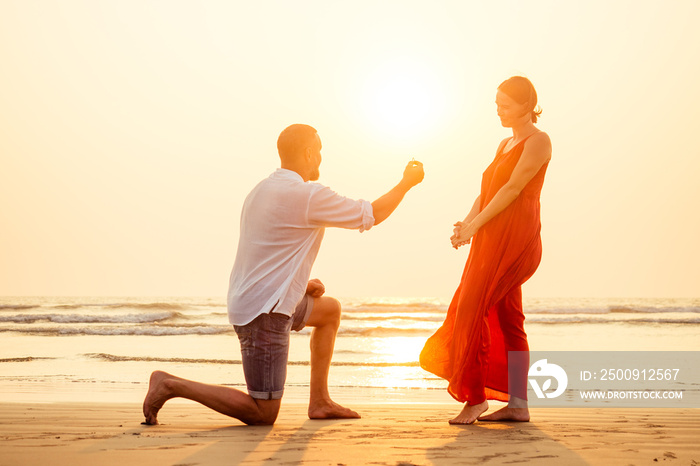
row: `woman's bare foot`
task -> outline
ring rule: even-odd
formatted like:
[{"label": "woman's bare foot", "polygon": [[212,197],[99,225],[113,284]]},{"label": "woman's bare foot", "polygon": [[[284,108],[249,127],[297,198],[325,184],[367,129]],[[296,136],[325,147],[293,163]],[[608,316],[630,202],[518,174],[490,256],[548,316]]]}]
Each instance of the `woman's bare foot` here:
[{"label": "woman's bare foot", "polygon": [[515,408],[508,406],[506,406],[488,415],[478,417],[478,421],[491,421],[514,422],[528,422],[530,418],[528,407],[520,408]]},{"label": "woman's bare foot", "polygon": [[466,404],[461,412],[458,416],[448,422],[453,425],[466,424],[470,424],[474,423],[477,419],[482,414],[488,409],[488,405],[487,400],[483,402],[475,405]]},{"label": "woman's bare foot", "polygon": [[173,376],[163,371],[154,371],[151,375],[149,382],[149,388],[143,404],[143,413],[146,421],[141,424],[150,425],[158,425],[157,415],[166,401],[173,397],[164,382]]},{"label": "woman's bare foot", "polygon": [[308,410],[308,417],[311,419],[358,419],[362,417],[357,412],[339,405],[331,400],[329,398],[328,400],[318,401],[310,403]]}]

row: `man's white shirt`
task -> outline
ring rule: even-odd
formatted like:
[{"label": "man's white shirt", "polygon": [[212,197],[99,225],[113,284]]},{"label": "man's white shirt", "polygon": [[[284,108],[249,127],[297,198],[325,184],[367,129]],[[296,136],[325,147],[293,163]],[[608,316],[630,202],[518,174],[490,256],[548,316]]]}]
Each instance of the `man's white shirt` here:
[{"label": "man's white shirt", "polygon": [[354,200],[339,195],[327,187],[317,183],[307,182],[296,172],[280,168],[258,184],[247,196],[242,210],[239,242],[235,262],[230,277],[227,302],[229,321],[235,325],[245,325],[260,315],[272,311],[291,316],[297,304],[305,294],[312,267],[318,253],[326,226],[352,229],[369,230],[375,223],[371,204],[364,200]]}]

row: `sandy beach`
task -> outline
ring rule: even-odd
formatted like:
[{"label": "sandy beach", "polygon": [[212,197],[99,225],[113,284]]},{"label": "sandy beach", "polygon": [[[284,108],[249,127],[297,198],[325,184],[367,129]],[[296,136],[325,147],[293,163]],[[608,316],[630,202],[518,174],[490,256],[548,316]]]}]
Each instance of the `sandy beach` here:
[{"label": "sandy beach", "polygon": [[407,465],[453,464],[632,465],[700,465],[700,451],[696,440],[700,437],[700,410],[658,409],[534,409],[531,423],[480,423],[470,426],[450,426],[446,421],[456,410],[456,405],[435,404],[375,404],[355,406],[364,418],[357,420],[310,421],[306,417],[304,404],[284,404],[277,423],[271,427],[250,427],[189,402],[176,402],[166,405],[160,416],[161,426],[143,426],[139,405],[103,403],[50,403],[44,404],[2,403],[0,419],[0,465],[86,464],[113,465],[137,464],[174,465],[220,464]]},{"label": "sandy beach", "polygon": [[[116,301],[107,298],[54,300],[47,298],[21,301],[6,299],[0,365],[0,465],[190,465],[245,464],[364,465],[537,464],[566,465],[700,465],[700,409],[609,407],[533,407],[531,423],[478,423],[472,426],[451,426],[447,423],[461,408],[445,391],[445,382],[422,370],[414,361],[433,325],[439,324],[444,308],[440,303],[348,303],[329,381],[333,399],[362,413],[362,420],[309,421],[305,408],[309,395],[308,334],[294,334],[284,401],[277,423],[272,427],[251,427],[185,400],[171,400],[159,414],[160,426],[143,426],[141,408],[151,370],[162,369],[187,378],[245,390],[237,340],[221,322],[225,315],[218,301],[184,299],[156,302],[144,299]],[[696,301],[629,301],[619,302],[531,302],[529,337],[533,350],[610,351],[611,358],[618,351],[698,351]],[[683,406],[694,406],[691,395],[697,392],[697,372],[681,369],[680,388],[689,392]],[[498,409],[501,403],[493,402],[490,410]]]}]

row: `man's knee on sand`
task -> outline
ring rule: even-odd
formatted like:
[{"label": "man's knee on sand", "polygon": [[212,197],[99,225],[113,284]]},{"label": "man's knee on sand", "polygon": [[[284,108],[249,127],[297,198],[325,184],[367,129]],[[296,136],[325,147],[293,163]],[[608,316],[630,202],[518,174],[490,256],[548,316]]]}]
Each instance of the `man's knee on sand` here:
[{"label": "man's knee on sand", "polygon": [[251,422],[247,422],[247,424],[252,425],[272,425],[275,423],[279,413],[279,410],[275,411],[277,412],[271,413],[262,414],[253,418],[252,418]]},{"label": "man's knee on sand", "polygon": [[275,400],[266,400],[254,399],[258,409],[254,412],[251,412],[245,419],[241,419],[243,422],[249,425],[273,425],[278,417],[281,405],[281,399]]}]

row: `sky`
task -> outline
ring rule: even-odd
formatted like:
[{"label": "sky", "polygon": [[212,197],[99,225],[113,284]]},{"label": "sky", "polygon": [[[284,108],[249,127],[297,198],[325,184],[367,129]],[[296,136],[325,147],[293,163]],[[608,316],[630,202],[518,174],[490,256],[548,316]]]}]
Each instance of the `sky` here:
[{"label": "sky", "polygon": [[696,1],[367,1],[205,1],[3,0],[0,4],[0,296],[225,296],[237,245],[240,209],[249,190],[278,167],[276,137],[288,124],[305,123],[316,127],[324,145],[320,182],[346,196],[373,201],[394,186],[411,157],[424,162],[426,175],[388,221],[367,232],[328,229],[312,275],[325,283],[328,294],[339,297],[423,297],[449,300],[458,284],[469,248],[451,249],[452,223],[465,217],[478,193],[481,175],[509,130],[500,126],[494,102],[497,84],[515,74],[529,77],[535,85],[543,112],[538,127],[551,135],[553,154],[542,194],[543,259],[538,271],[522,289],[526,297],[700,297],[699,147],[700,3]]}]

